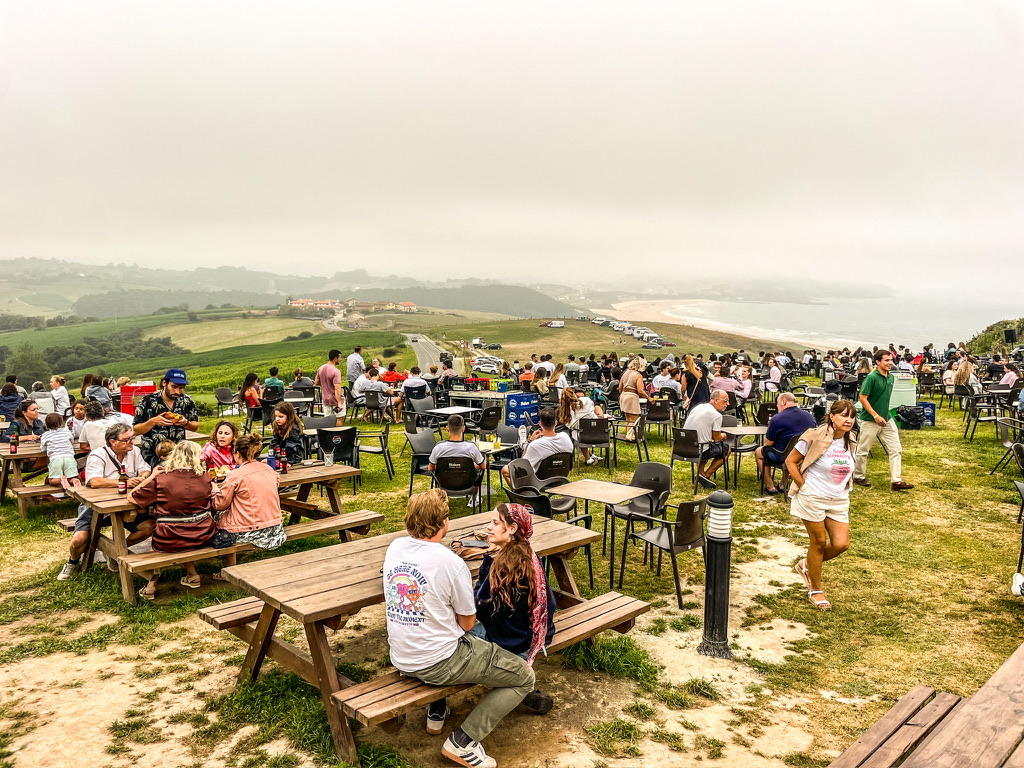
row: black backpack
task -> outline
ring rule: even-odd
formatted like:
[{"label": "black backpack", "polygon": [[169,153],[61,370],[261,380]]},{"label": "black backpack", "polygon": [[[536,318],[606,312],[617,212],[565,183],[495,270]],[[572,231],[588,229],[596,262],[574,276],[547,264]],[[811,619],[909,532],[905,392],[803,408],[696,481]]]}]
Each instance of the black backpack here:
[{"label": "black backpack", "polygon": [[925,417],[924,408],[917,406],[905,406],[899,406],[896,410],[896,417],[899,422],[902,429],[913,430],[921,429]]}]

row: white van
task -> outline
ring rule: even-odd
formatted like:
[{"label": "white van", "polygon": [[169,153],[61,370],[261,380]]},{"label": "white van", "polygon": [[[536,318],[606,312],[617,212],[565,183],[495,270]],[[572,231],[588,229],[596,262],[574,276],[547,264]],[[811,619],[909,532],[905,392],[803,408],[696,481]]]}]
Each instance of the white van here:
[{"label": "white van", "polygon": [[557,320],[551,321],[548,325],[548,327],[553,328],[563,328],[565,324],[564,321]]},{"label": "white van", "polygon": [[591,322],[596,325],[602,325],[607,322],[607,319],[603,317],[595,317]]}]

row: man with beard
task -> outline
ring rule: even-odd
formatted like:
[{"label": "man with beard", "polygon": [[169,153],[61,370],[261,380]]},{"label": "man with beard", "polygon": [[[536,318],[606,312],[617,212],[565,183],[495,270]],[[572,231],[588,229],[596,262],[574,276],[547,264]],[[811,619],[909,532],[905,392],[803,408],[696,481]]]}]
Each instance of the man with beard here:
[{"label": "man with beard", "polygon": [[186,430],[196,430],[198,426],[198,413],[195,402],[183,392],[188,383],[185,372],[177,367],[167,371],[158,391],[145,396],[135,408],[134,433],[141,436],[140,447],[144,461],[152,467],[160,463],[156,453],[156,447],[161,441],[179,442],[185,439]]}]

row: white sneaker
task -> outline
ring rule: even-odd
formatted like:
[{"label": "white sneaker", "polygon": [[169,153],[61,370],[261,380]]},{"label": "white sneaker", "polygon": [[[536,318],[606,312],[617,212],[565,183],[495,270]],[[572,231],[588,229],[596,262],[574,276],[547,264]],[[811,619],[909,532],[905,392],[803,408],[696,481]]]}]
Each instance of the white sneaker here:
[{"label": "white sneaker", "polygon": [[70,579],[80,568],[80,562],[65,562],[61,570],[58,574],[56,578],[62,581]]},{"label": "white sneaker", "polygon": [[1024,574],[1018,572],[1012,575],[1011,593],[1016,596],[1021,596],[1024,591]]},{"label": "white sneaker", "polygon": [[107,562],[105,555],[103,552],[97,549],[94,553],[93,560],[94,564],[102,564]]},{"label": "white sneaker", "polygon": [[600,459],[597,455],[593,455],[588,459],[585,461],[586,465],[593,465],[597,463]]},{"label": "white sneaker", "polygon": [[529,432],[527,425],[523,425],[518,428],[519,442],[520,447],[525,446],[528,441]]},{"label": "white sneaker", "polygon": [[443,713],[439,715],[432,714],[428,709],[426,724],[426,732],[431,735],[440,735],[443,730],[446,717],[450,714],[450,710],[446,707]]},{"label": "white sneaker", "polygon": [[468,768],[497,768],[497,762],[492,758],[487,756],[482,745],[478,742],[471,742],[467,747],[459,747],[450,735],[444,743],[441,750],[442,755],[455,762]]}]

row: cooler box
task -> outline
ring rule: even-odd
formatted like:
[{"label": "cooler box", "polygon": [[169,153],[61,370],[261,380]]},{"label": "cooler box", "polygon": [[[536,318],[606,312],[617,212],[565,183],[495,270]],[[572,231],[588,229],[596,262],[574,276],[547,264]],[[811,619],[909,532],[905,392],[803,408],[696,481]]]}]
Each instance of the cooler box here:
[{"label": "cooler box", "polygon": [[143,396],[157,391],[157,385],[152,381],[138,381],[140,382],[130,383],[125,385],[120,388],[121,399],[120,408],[120,412],[133,416],[135,411],[134,400],[135,396]]},{"label": "cooler box", "polygon": [[913,406],[917,405],[917,401],[916,380],[914,376],[909,374],[898,374],[892,373],[895,377],[889,405],[891,412],[901,406]]},{"label": "cooler box", "polygon": [[510,390],[513,383],[511,379],[500,379],[496,378],[491,380],[491,384],[494,390],[498,392],[506,392]]},{"label": "cooler box", "polygon": [[915,404],[924,410],[924,420],[921,426],[930,427],[936,427],[936,403],[925,401],[920,401]]}]

